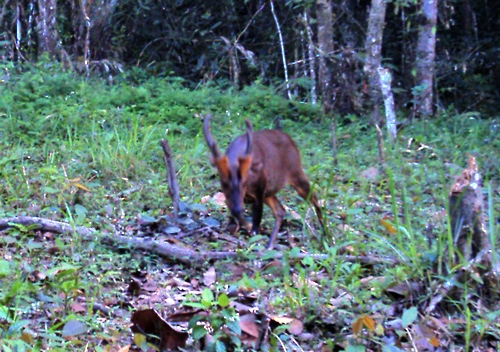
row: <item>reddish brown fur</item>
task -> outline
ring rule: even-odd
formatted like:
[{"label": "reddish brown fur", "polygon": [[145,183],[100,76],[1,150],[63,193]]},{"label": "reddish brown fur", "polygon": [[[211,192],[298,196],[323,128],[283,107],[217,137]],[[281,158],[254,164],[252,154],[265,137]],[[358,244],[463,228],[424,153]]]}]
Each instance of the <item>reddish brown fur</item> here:
[{"label": "reddish brown fur", "polygon": [[211,159],[218,172],[223,192],[226,197],[226,203],[234,220],[241,225],[245,225],[243,213],[243,202],[252,203],[252,233],[258,233],[263,211],[263,204],[268,205],[272,211],[275,218],[275,222],[267,248],[272,249],[278,232],[285,214],[284,208],[276,197],[276,193],[288,184],[292,186],[302,198],[307,199],[313,204],[320,222],[323,228],[322,214],[316,195],[311,191],[309,182],[302,168],[299,151],[291,138],[280,130],[264,130],[253,132],[251,124],[247,119],[247,132],[234,139],[227,148],[225,155],[221,155],[216,144],[212,138],[209,127],[210,115],[206,115],[203,129],[207,144],[211,151]]}]

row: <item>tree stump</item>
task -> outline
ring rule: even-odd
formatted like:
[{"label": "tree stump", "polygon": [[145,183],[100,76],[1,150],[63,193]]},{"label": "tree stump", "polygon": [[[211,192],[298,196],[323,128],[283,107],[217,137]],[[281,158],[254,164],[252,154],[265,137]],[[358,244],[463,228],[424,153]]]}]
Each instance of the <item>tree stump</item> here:
[{"label": "tree stump", "polygon": [[456,179],[449,193],[449,208],[453,243],[464,262],[468,262],[478,256],[482,252],[486,254],[482,261],[490,262],[490,245],[486,229],[483,211],[485,207],[483,196],[481,190],[481,177],[474,157],[469,155],[468,165]]}]

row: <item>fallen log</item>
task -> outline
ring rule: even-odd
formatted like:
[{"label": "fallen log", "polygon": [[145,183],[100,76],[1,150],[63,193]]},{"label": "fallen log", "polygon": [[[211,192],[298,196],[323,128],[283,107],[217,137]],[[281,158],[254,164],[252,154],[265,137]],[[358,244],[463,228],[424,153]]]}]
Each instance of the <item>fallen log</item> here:
[{"label": "fallen log", "polygon": [[[0,231],[19,225],[28,226],[34,226],[35,229],[59,233],[68,234],[75,233],[86,240],[92,241],[96,240],[117,245],[130,247],[132,249],[136,249],[148,251],[168,259],[177,261],[186,265],[194,265],[203,263],[208,261],[232,259],[238,257],[243,257],[243,253],[236,251],[198,251],[185,247],[177,245],[145,238],[130,237],[117,234],[108,234],[100,232],[94,229],[80,226],[73,226],[67,223],[38,217],[20,216],[0,219]],[[388,257],[362,256],[347,255],[338,255],[343,261],[354,262],[370,265],[383,264],[392,266],[399,262],[395,259]],[[300,259],[306,257],[311,257],[317,260],[325,260],[332,256],[325,254],[318,254],[300,253],[293,258]],[[256,252],[257,258],[280,259],[284,256],[282,252],[273,252],[271,255],[267,252]]]}]

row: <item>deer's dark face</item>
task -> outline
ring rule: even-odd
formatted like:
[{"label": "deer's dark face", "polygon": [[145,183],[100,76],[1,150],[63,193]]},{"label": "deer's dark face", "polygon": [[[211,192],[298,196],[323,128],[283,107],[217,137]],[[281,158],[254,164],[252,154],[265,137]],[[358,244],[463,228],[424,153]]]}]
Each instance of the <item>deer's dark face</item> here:
[{"label": "deer's dark face", "polygon": [[238,165],[229,165],[227,157],[224,156],[214,161],[218,172],[222,190],[226,198],[225,202],[233,219],[241,226],[245,225],[244,214],[244,200],[247,189],[248,173],[252,158],[248,156],[238,158]]}]

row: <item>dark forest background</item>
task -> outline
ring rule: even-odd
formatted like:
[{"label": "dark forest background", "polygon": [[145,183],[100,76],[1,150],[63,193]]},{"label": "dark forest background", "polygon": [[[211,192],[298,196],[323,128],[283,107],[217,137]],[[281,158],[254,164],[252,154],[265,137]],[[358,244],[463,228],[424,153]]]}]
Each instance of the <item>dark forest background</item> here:
[{"label": "dark forest background", "polygon": [[[371,9],[383,6],[383,38],[381,44],[381,65],[392,73],[396,110],[408,118],[419,114],[419,99],[423,89],[416,69],[419,59],[417,49],[419,33],[426,24],[425,4],[436,6],[437,18],[432,30],[436,35],[434,64],[429,69],[434,76],[432,91],[433,110],[453,108],[458,112],[483,112],[489,115],[497,113],[500,87],[499,41],[500,37],[500,2],[488,0],[459,0],[433,1],[399,0],[384,2],[361,0],[298,0],[276,1],[250,0],[244,1],[222,0],[195,1],[189,0],[164,1],[144,0],[6,0],[0,9],[0,59],[17,63],[57,60],[67,69],[86,74],[99,74],[111,78],[121,71],[135,72],[135,79],[149,75],[182,78],[185,86],[195,88],[205,84],[215,84],[224,89],[240,89],[257,81],[277,87],[284,95],[303,102],[322,102],[326,112],[345,114],[363,114],[370,107],[368,90],[369,82],[364,71]],[[9,70],[5,67],[4,75],[8,78]]]}]

